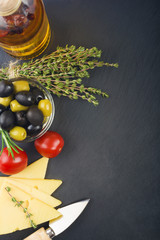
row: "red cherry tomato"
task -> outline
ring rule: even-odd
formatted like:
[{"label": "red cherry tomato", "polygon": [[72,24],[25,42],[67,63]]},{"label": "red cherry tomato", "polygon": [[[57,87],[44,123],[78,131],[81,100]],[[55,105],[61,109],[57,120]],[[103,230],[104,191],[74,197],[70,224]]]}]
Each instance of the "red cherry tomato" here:
[{"label": "red cherry tomato", "polygon": [[52,158],[56,157],[62,150],[62,149],[64,145],[64,141],[60,134],[57,133],[52,131],[48,131],[41,137],[34,142],[36,150],[43,156],[45,157]]},{"label": "red cherry tomato", "polygon": [[5,148],[4,148],[1,156],[0,157],[0,171],[5,174],[9,175],[18,173],[23,170],[23,169],[27,167],[28,159],[27,154],[25,152],[18,149],[17,149],[19,153],[16,153],[12,148],[14,156],[15,159],[14,160],[10,153],[10,155],[9,155],[7,147]]}]

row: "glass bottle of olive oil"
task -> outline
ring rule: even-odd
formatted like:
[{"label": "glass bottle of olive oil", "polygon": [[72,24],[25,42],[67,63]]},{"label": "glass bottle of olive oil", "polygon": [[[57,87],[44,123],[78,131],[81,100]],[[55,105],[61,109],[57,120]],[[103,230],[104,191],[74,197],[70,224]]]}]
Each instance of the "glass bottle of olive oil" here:
[{"label": "glass bottle of olive oil", "polygon": [[22,59],[27,59],[35,57],[41,54],[45,50],[48,45],[50,40],[51,34],[50,26],[48,20],[45,10],[44,5],[42,0],[0,0],[0,45],[6,52],[15,57]]}]

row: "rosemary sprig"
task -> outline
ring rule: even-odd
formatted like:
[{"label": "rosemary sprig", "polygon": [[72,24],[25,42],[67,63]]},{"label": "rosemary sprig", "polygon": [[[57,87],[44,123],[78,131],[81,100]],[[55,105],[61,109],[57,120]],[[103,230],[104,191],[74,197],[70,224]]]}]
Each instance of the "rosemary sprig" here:
[{"label": "rosemary sprig", "polygon": [[0,133],[2,141],[2,147],[0,153],[0,157],[2,153],[4,148],[4,142],[8,150],[8,154],[10,155],[10,153],[13,158],[14,160],[14,156],[13,149],[17,154],[19,149],[20,150],[23,151],[23,149],[18,146],[14,141],[12,141],[7,131],[4,130],[0,128]]},{"label": "rosemary sprig", "polygon": [[12,202],[16,203],[15,204],[15,206],[20,207],[22,208],[24,213],[26,214],[26,218],[28,218],[30,222],[31,227],[35,228],[33,229],[37,228],[37,226],[33,221],[31,218],[31,216],[34,216],[30,213],[29,213],[27,208],[23,207],[23,205],[21,205],[25,202],[21,201],[15,200],[17,199],[13,196],[12,195],[10,192],[11,192],[11,188],[7,186],[5,189],[11,198]]},{"label": "rosemary sprig", "polygon": [[[106,63],[102,61],[98,61],[101,56],[101,50],[99,50],[95,47],[89,49],[82,47],[77,48],[74,46],[68,46],[64,47],[57,47],[57,50],[49,55],[43,57],[39,59],[28,61],[30,62],[25,62],[21,65],[14,65],[14,77],[22,77],[35,78],[49,90],[54,94],[59,97],[64,96],[75,100],[80,98],[85,100],[96,105],[99,103],[95,95],[99,95],[107,98],[110,96],[108,94],[99,89],[91,87],[87,87],[82,84],[82,79],[91,77],[88,71],[97,67],[101,67],[105,66],[110,67],[118,67],[118,63]],[[9,67],[0,69],[0,80],[4,79],[8,79],[10,75],[9,72]]]}]

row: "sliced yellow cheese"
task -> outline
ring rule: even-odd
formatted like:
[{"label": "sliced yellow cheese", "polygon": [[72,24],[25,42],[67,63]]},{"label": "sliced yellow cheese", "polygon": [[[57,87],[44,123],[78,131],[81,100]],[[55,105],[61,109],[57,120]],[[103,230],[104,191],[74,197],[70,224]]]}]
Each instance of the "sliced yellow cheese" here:
[{"label": "sliced yellow cheese", "polygon": [[30,195],[30,196],[43,202],[46,204],[51,205],[49,206],[55,207],[59,206],[61,203],[61,201],[41,191],[28,185],[26,185],[10,178],[8,178],[3,182],[7,182],[15,186],[21,190],[25,192]]},{"label": "sliced yellow cheese", "polygon": [[44,157],[31,164],[22,171],[21,172],[10,176],[10,177],[19,178],[33,178],[44,179],[45,177],[46,172],[49,159]]},{"label": "sliced yellow cheese", "polygon": [[[62,184],[62,181],[61,180],[47,179],[34,179],[18,178],[11,178],[13,177],[9,178],[10,179],[15,180],[26,185],[32,186],[33,187],[50,195]],[[4,180],[8,178],[6,177],[0,177],[0,189],[2,185]]]},{"label": "sliced yellow cheese", "polygon": [[27,208],[29,213],[33,214],[33,216],[31,216],[31,220],[37,225],[43,223],[52,219],[56,219],[62,215],[56,210],[50,206],[26,193],[22,191],[18,188],[8,182],[4,182],[0,192],[0,234],[6,234],[19,230],[25,229],[31,227],[29,219],[26,216],[21,207],[15,207],[15,203],[11,200],[11,198],[8,193],[5,189],[5,187],[10,187],[11,189],[10,194],[15,197],[18,201],[24,201],[23,206]]}]

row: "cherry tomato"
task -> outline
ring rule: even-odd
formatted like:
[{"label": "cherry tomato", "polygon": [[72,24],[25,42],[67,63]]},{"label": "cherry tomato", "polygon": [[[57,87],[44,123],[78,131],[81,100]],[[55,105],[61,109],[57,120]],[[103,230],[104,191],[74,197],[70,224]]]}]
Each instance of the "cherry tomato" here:
[{"label": "cherry tomato", "polygon": [[14,156],[15,159],[14,160],[10,153],[10,155],[9,155],[7,147],[5,148],[4,148],[1,156],[0,157],[0,171],[5,174],[8,175],[19,173],[21,171],[25,168],[27,167],[28,160],[27,153],[26,155],[25,151],[22,151],[18,149],[17,149],[19,153],[16,153],[12,148]]},{"label": "cherry tomato", "polygon": [[56,132],[51,131],[47,131],[43,136],[38,139],[35,140],[34,144],[36,149],[42,156],[50,158],[54,158],[55,157],[61,152],[64,145],[64,141],[61,135]]}]

